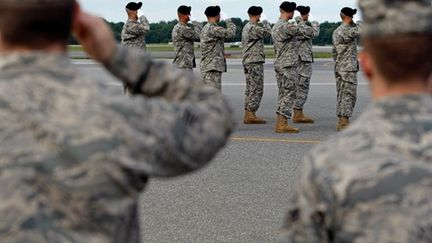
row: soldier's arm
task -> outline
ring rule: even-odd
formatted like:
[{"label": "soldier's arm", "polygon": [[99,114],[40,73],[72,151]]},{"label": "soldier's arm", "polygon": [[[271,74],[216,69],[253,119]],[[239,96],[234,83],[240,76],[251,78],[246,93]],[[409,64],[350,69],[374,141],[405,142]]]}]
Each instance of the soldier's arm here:
[{"label": "soldier's arm", "polygon": [[166,176],[171,176],[185,173],[204,166],[225,144],[234,126],[231,109],[220,93],[214,89],[205,85],[200,78],[188,72],[177,70],[169,64],[154,61],[143,52],[116,45],[111,31],[104,21],[96,17],[80,12],[74,25],[74,33],[88,54],[93,58],[103,63],[109,71],[128,85],[134,95],[133,99],[121,96],[117,98],[111,96],[106,105],[116,116],[106,118],[124,129],[116,135],[116,142],[126,144],[121,151],[116,151],[124,157],[122,164],[124,168],[149,175]]},{"label": "soldier's arm", "polygon": [[318,37],[320,34],[320,24],[316,21],[312,21],[311,24],[312,24],[313,32],[313,37]]},{"label": "soldier's arm", "polygon": [[200,39],[201,32],[202,30],[202,26],[198,23],[194,23],[194,29],[193,29],[189,27],[184,27],[180,33],[181,33],[182,37],[183,37],[190,40],[195,41],[199,41]]},{"label": "soldier's arm", "polygon": [[300,20],[298,24],[299,33],[298,34],[298,38],[301,40],[308,40],[313,38],[314,36],[314,31],[311,23],[306,21]]},{"label": "soldier's arm", "polygon": [[147,18],[143,15],[139,18],[141,24],[144,31],[144,34],[147,34],[150,30],[150,24]]},{"label": "soldier's arm", "polygon": [[281,237],[283,242],[325,243],[329,242],[333,242],[332,236],[334,236],[335,225],[338,220],[336,214],[337,210],[336,203],[336,197],[329,179],[325,174],[325,172],[316,167],[313,162],[313,158],[310,158],[305,161],[301,179],[296,188],[296,194],[293,199],[286,217]]},{"label": "soldier's arm", "polygon": [[356,40],[360,35],[360,30],[359,26],[355,26],[355,27],[347,29],[347,30],[341,32],[340,37],[344,44],[345,43],[350,43]]},{"label": "soldier's arm", "polygon": [[[232,112],[224,98],[215,90],[204,84],[200,78],[188,72],[180,71],[165,63],[153,61],[149,56],[136,50],[132,51],[122,46],[117,46],[113,58],[105,64],[108,70],[126,84],[136,98],[126,98],[130,103],[123,103],[117,107],[125,117],[125,121],[131,128],[139,132],[133,146],[135,163],[137,168],[144,168],[140,163],[146,164],[144,172],[150,175],[167,176],[176,175],[194,170],[203,166],[215,156],[219,149],[223,147],[233,129],[234,123],[231,116]],[[151,99],[141,99],[140,97],[153,98]],[[142,119],[142,123],[136,122]]]},{"label": "soldier's arm", "polygon": [[282,36],[284,40],[289,40],[293,38],[294,36],[298,35],[299,31],[298,25],[293,23],[287,23],[281,28],[282,34]]},{"label": "soldier's arm", "polygon": [[236,32],[236,25],[232,22],[231,18],[226,20],[227,28],[225,29],[221,27],[215,27],[211,33],[209,34],[212,36],[223,39],[226,39],[234,37]]},{"label": "soldier's arm", "polygon": [[271,35],[271,27],[268,21],[263,21],[262,26],[260,25],[253,26],[250,31],[251,31],[249,37],[250,38],[254,40],[260,40],[265,37]]},{"label": "soldier's arm", "polygon": [[337,55],[338,57],[337,51],[335,46],[334,44],[332,48],[333,60],[336,61],[337,59]]},{"label": "soldier's arm", "polygon": [[[140,21],[130,20],[129,21],[129,25],[125,30],[125,34],[128,35],[134,35],[134,36],[146,34],[148,33],[150,29],[150,25],[145,23],[141,23]],[[148,21],[147,22],[148,24]]]}]

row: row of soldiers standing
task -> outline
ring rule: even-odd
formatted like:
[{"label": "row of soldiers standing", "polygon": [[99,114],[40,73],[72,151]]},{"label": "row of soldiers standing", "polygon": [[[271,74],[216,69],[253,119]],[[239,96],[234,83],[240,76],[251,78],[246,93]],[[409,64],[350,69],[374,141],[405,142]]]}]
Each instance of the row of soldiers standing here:
[{"label": "row of soldiers standing", "polygon": [[[304,115],[303,109],[308,97],[313,64],[312,39],[320,34],[319,23],[309,21],[310,6],[299,6],[295,3],[285,1],[280,6],[280,19],[272,28],[269,22],[265,20],[261,21],[262,7],[253,6],[248,9],[248,13],[250,20],[244,27],[242,33],[243,63],[246,80],[244,124],[266,124],[265,120],[256,116],[263,95],[265,58],[263,38],[269,36],[273,39],[276,56],[274,65],[279,92],[278,97],[275,133],[298,133],[299,129],[289,125],[288,120],[292,118],[294,123],[314,123],[313,119]],[[197,21],[192,21],[193,27],[188,25],[191,14],[191,7],[181,6],[177,9],[179,23],[173,28],[172,37],[175,54],[174,63],[178,68],[191,70],[196,66],[194,50],[194,41],[200,41],[202,53],[200,65],[201,74],[204,82],[217,89],[221,90],[222,73],[227,71],[224,46],[225,40],[234,37],[236,30],[236,26],[230,18],[226,19],[226,29],[218,25],[221,19],[221,10],[219,6],[209,6],[205,11],[208,22],[204,27]],[[352,115],[356,100],[358,63],[357,58],[357,41],[360,31],[359,26],[353,23],[352,19],[357,10],[345,8],[340,12],[343,23],[333,34],[334,47],[333,52],[336,63],[335,70],[337,85],[337,115],[339,119],[337,126],[338,131],[346,127],[349,123],[349,119]],[[145,48],[145,34],[151,29],[147,20],[144,16],[138,18],[137,11],[143,4],[131,2],[126,7],[129,17],[122,32],[122,43],[128,46]],[[295,10],[301,14],[293,21]]]}]

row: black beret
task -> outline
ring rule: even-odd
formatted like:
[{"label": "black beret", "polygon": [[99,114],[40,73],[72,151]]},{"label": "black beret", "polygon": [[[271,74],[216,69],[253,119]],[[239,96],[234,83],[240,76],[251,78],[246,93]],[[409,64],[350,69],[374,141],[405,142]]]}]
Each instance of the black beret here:
[{"label": "black beret", "polygon": [[286,12],[293,12],[295,11],[297,6],[295,2],[290,2],[286,1],[284,2],[280,5],[280,9],[281,9]]},{"label": "black beret", "polygon": [[206,12],[204,12],[207,17],[215,17],[219,15],[221,11],[220,7],[218,6],[210,6],[204,11]]},{"label": "black beret", "polygon": [[310,7],[308,6],[299,6],[295,9],[299,12],[300,12],[301,15],[306,15],[310,13]]},{"label": "black beret", "polygon": [[353,9],[348,7],[344,7],[341,11],[343,14],[347,16],[352,18],[357,12],[357,9]]},{"label": "black beret", "polygon": [[191,13],[191,9],[193,9],[189,6],[187,6],[183,5],[179,7],[177,11],[182,14],[187,15],[189,15]]},{"label": "black beret", "polygon": [[256,6],[251,6],[248,10],[248,14],[254,16],[260,15],[264,12],[263,11],[262,7]]},{"label": "black beret", "polygon": [[130,2],[126,5],[126,9],[132,10],[134,11],[139,10],[142,6],[143,5],[142,2],[134,3],[136,2]]}]

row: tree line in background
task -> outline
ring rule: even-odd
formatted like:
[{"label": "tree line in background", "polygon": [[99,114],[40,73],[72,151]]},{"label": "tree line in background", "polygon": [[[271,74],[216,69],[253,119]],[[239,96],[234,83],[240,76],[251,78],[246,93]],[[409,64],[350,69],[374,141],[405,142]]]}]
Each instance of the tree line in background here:
[{"label": "tree line in background", "polygon": [[[173,28],[177,23],[177,19],[172,21],[162,21],[158,23],[151,23],[150,31],[146,38],[147,43],[168,43],[172,41],[171,34]],[[340,25],[340,22],[336,23],[329,22],[325,22],[320,24],[320,35],[313,40],[314,45],[324,46],[325,45],[332,45],[332,34],[335,29]],[[236,34],[234,38],[226,40],[228,42],[241,42],[242,28],[249,22],[246,20],[242,20],[239,18],[233,18],[232,20],[237,27]],[[121,33],[124,23],[122,22],[115,23],[111,22],[108,22],[115,35],[115,37],[119,42],[121,39]],[[264,39],[265,44],[271,44],[271,39],[272,38],[268,37]],[[69,44],[76,44],[76,42],[72,37]],[[226,27],[226,24],[223,20],[220,24],[221,26]]]}]

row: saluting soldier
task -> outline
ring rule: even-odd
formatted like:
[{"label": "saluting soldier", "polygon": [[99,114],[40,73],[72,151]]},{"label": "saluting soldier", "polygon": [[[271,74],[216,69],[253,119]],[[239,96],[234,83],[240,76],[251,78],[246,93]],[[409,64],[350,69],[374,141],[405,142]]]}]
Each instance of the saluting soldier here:
[{"label": "saluting soldier", "polygon": [[298,79],[296,98],[296,101],[294,106],[294,110],[293,123],[314,123],[313,119],[309,117],[304,115],[303,109],[306,102],[309,94],[310,84],[312,73],[312,64],[314,61],[312,46],[312,42],[313,38],[319,36],[319,24],[316,22],[310,22],[309,20],[310,6],[297,6],[297,11],[302,15],[295,18],[299,27],[299,35],[297,36],[299,52]]},{"label": "saluting soldier", "polygon": [[[0,9],[0,208],[0,243],[44,242],[55,243],[140,243],[138,199],[150,177],[164,177],[177,176],[201,168],[211,160],[225,143],[234,126],[231,109],[218,91],[202,83],[201,78],[174,68],[170,65],[156,62],[142,51],[116,45],[112,31],[104,20],[82,12],[74,0],[0,0]],[[89,56],[100,62],[114,75],[125,82],[131,91],[131,97],[105,95],[95,80],[79,73],[68,58],[66,45],[71,28]],[[32,39],[25,35],[31,31]]]},{"label": "saluting soldier", "polygon": [[178,22],[173,29],[172,34],[172,39],[175,53],[175,57],[173,63],[180,69],[187,69],[191,70],[196,67],[195,55],[194,50],[194,42],[200,40],[200,36],[202,29],[202,27],[200,23],[196,21],[193,21],[194,28],[189,27],[188,23],[190,20],[191,11],[191,7],[185,6],[183,5],[178,8],[177,12],[178,16]]},{"label": "saluting soldier", "polygon": [[143,15],[138,18],[138,10],[140,10],[142,6],[142,2],[134,3],[136,2],[131,2],[126,5],[126,10],[128,17],[128,19],[123,27],[121,35],[122,42],[125,46],[132,47],[137,47],[146,50],[146,43],[145,39],[147,34],[150,30],[150,26],[149,22],[145,16]]},{"label": "saluting soldier", "polygon": [[265,120],[256,116],[256,112],[259,108],[263,96],[264,80],[264,68],[265,58],[263,37],[271,35],[271,24],[266,20],[261,23],[260,22],[261,15],[263,11],[262,7],[253,6],[248,9],[248,13],[250,20],[244,27],[242,33],[243,63],[246,80],[245,103],[245,107],[244,124],[266,124]]},{"label": "saluting soldier", "polygon": [[204,27],[201,34],[201,48],[202,54],[200,66],[202,76],[205,83],[221,91],[221,81],[222,73],[227,71],[224,43],[226,38],[231,38],[235,36],[236,27],[231,19],[226,19],[227,29],[217,25],[221,19],[220,14],[221,10],[219,6],[210,6],[205,10],[205,14],[207,17],[208,23]]},{"label": "saluting soldier", "polygon": [[299,30],[295,21],[290,21],[293,17],[297,6],[295,2],[289,2],[285,1],[280,6],[280,20],[272,27],[272,37],[274,42],[274,46],[276,54],[275,65],[276,76],[279,90],[277,110],[277,118],[275,132],[280,133],[298,133],[299,129],[293,127],[288,124],[288,119],[290,119],[292,114],[291,112],[296,101],[296,97],[298,76],[297,69],[299,60],[297,42],[297,37],[299,34]]},{"label": "saluting soldier", "polygon": [[333,55],[335,62],[335,73],[337,89],[337,114],[338,118],[337,131],[340,131],[348,126],[350,117],[352,116],[357,97],[357,73],[359,69],[357,46],[357,42],[360,35],[360,25],[355,24],[353,21],[353,16],[357,13],[357,9],[353,9],[345,6],[341,11],[340,15],[343,23],[333,32]]}]

